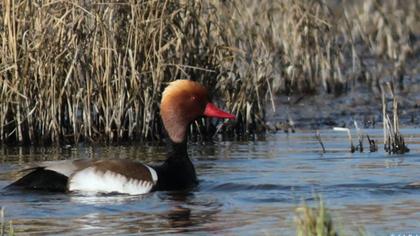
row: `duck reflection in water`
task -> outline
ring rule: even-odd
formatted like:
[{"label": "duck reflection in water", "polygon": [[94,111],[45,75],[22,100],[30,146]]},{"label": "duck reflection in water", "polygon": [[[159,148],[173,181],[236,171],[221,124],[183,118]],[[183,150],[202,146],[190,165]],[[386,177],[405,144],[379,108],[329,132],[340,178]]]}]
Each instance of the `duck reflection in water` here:
[{"label": "duck reflection in water", "polygon": [[175,232],[179,233],[195,231],[210,231],[215,230],[210,223],[217,221],[217,214],[221,211],[223,204],[218,202],[213,199],[201,199],[196,198],[194,192],[180,191],[175,192],[167,192],[165,197],[171,200],[170,205],[172,205],[168,212],[166,212],[165,216],[169,225]]}]

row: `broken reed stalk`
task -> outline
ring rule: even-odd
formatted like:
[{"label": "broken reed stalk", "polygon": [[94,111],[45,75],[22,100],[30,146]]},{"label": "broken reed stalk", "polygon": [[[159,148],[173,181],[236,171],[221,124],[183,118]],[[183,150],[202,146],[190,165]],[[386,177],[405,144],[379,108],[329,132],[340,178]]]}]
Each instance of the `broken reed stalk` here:
[{"label": "broken reed stalk", "polygon": [[358,125],[356,120],[354,120],[354,123],[353,121],[355,127],[358,138],[358,145],[356,146],[356,150],[361,151],[359,152],[363,152],[364,148],[363,147],[363,140],[364,138],[362,130],[360,129]]},{"label": "broken reed stalk", "polygon": [[318,140],[322,148],[322,152],[325,153],[326,153],[326,150],[321,138],[319,130],[316,131],[316,135],[315,135],[317,140]]},{"label": "broken reed stalk", "polygon": [[[356,146],[354,146],[352,140],[351,131],[349,128],[335,127],[334,126],[333,130],[338,131],[347,132],[348,137],[350,144],[350,150],[351,152],[355,152],[356,150],[360,152],[363,152],[364,150],[363,144],[364,136],[365,135],[361,128],[358,125],[357,121],[353,121],[354,125],[355,126],[358,138],[358,145]],[[369,144],[369,148],[370,152],[376,152],[378,149],[376,142],[372,139],[370,139],[369,135],[366,134]]]},{"label": "broken reed stalk", "polygon": [[356,148],[353,144],[351,132],[349,128],[337,127],[333,127],[333,130],[336,131],[347,132],[348,138],[350,145],[350,152],[355,152]]},{"label": "broken reed stalk", "polygon": [[398,100],[397,96],[395,92],[393,83],[387,83],[387,87],[391,95],[392,99],[392,107],[393,123],[387,113],[387,108],[384,88],[385,87],[381,86],[382,94],[382,107],[384,139],[384,150],[389,153],[396,154],[403,154],[409,152],[409,148],[405,144],[404,138],[400,132],[399,127],[399,121]]},{"label": "broken reed stalk", "polygon": [[368,135],[366,135],[369,143],[369,148],[370,152],[374,152],[378,151],[378,147],[374,139],[370,139],[370,136]]}]

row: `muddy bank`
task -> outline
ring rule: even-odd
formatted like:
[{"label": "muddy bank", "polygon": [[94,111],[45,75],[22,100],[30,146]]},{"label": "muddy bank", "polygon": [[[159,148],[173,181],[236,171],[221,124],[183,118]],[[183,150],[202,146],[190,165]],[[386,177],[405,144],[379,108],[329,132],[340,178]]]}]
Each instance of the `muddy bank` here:
[{"label": "muddy bank", "polygon": [[[283,129],[291,124],[298,129],[323,129],[335,126],[354,128],[354,121],[356,121],[360,127],[367,128],[382,128],[382,111],[381,92],[379,88],[372,88],[362,84],[357,84],[351,88],[349,92],[339,95],[328,94],[306,95],[294,95],[290,96],[280,95],[275,98],[276,111],[273,111],[272,106],[266,106],[267,116],[267,123],[270,127],[274,126],[278,129]],[[420,75],[404,79],[404,89],[397,91],[399,101],[400,123],[401,127],[420,127]],[[388,95],[387,100],[390,108],[392,102],[391,98]]]}]

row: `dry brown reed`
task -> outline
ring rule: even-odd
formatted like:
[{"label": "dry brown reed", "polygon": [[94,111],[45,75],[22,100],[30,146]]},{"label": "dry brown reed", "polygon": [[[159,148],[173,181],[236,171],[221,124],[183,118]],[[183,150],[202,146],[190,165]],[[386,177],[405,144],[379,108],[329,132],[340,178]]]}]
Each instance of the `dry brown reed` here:
[{"label": "dry brown reed", "polygon": [[367,137],[369,144],[369,148],[370,152],[374,152],[378,151],[378,145],[377,145],[375,140],[370,138],[370,137],[368,134]]},{"label": "dry brown reed", "polygon": [[315,136],[319,143],[320,143],[322,150],[323,153],[326,153],[326,150],[323,142],[321,138],[319,130],[317,130]]},{"label": "dry brown reed", "polygon": [[[411,41],[419,19],[417,0],[409,0],[403,5],[391,0],[380,4],[375,0],[368,0],[363,5],[346,3],[342,14],[323,0],[250,1],[201,1],[183,0],[99,2],[46,0],[42,2],[23,0],[3,0],[0,10],[0,42],[0,142],[35,143],[56,143],[88,141],[116,141],[136,139],[156,140],[162,136],[162,126],[158,115],[161,92],[169,81],[183,78],[200,81],[212,90],[214,99],[222,101],[226,108],[238,116],[238,122],[223,128],[241,134],[264,129],[265,109],[268,102],[275,109],[273,98],[277,93],[343,92],[354,78],[373,76],[365,62],[363,52],[368,51],[389,61],[404,75],[404,62],[418,50]],[[198,121],[191,132],[204,132],[204,121]]]},{"label": "dry brown reed", "polygon": [[189,1],[130,1],[117,3],[74,1],[45,1],[41,3],[30,1],[14,1],[8,0],[3,2],[1,18],[2,57],[1,62],[1,85],[0,137],[1,141],[34,142],[78,142],[82,140],[104,140],[111,141],[129,138],[155,138],[160,135],[161,128],[158,117],[158,107],[162,89],[168,81],[181,78],[189,78],[202,81],[206,84],[215,86],[217,73],[215,71],[220,60],[215,58],[225,50],[212,42],[210,31],[213,26],[207,6],[203,6],[201,2]]},{"label": "dry brown reed", "polygon": [[[420,46],[417,42],[416,37],[418,37],[420,24],[420,1],[412,0],[405,1],[402,5],[400,1],[392,0],[386,1],[370,0],[368,1],[358,1],[349,9],[345,10],[346,19],[349,25],[351,30],[349,35],[356,46],[360,47],[358,54],[359,64],[368,73],[367,77],[379,77],[392,76],[401,86],[405,75],[410,73],[406,68],[411,59],[415,59]],[[367,68],[368,67],[378,67],[376,70]],[[372,73],[380,71],[375,74]],[[378,82],[374,80],[371,82]]]},{"label": "dry brown reed", "polygon": [[348,128],[338,127],[333,127],[334,132],[335,131],[346,132],[347,134],[350,146],[350,152],[353,153],[356,151],[356,146],[354,146],[352,137],[351,132],[352,131]]},{"label": "dry brown reed", "polygon": [[400,131],[398,102],[398,98],[395,92],[395,86],[391,83],[387,83],[387,89],[391,95],[392,101],[392,123],[387,111],[387,104],[385,96],[385,88],[382,88],[382,102],[383,120],[384,142],[384,150],[389,153],[398,154],[403,154],[409,152],[409,148],[405,144],[404,139]]}]

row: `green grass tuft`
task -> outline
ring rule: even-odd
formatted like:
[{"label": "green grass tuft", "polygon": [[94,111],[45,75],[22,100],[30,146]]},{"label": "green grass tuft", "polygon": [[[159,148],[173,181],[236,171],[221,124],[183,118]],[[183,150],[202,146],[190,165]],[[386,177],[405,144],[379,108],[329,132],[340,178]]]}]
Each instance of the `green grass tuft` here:
[{"label": "green grass tuft", "polygon": [[351,232],[348,234],[344,232],[343,227],[340,223],[335,221],[330,212],[326,207],[324,201],[318,196],[316,199],[317,206],[313,207],[308,206],[305,202],[300,206],[296,208],[295,227],[296,225],[296,236],[336,236],[353,235],[357,235],[362,236],[367,235],[363,228],[358,227],[357,232]]},{"label": "green grass tuft", "polygon": [[4,207],[1,207],[0,210],[0,236],[6,236],[4,235],[13,236],[15,235],[12,221],[6,222],[5,221],[5,212]]},{"label": "green grass tuft", "polygon": [[301,207],[296,208],[297,216],[295,220],[296,226],[296,236],[338,236],[338,234],[330,214],[325,207],[323,201],[319,199],[318,203],[319,205],[315,208],[310,207],[304,203]]}]

